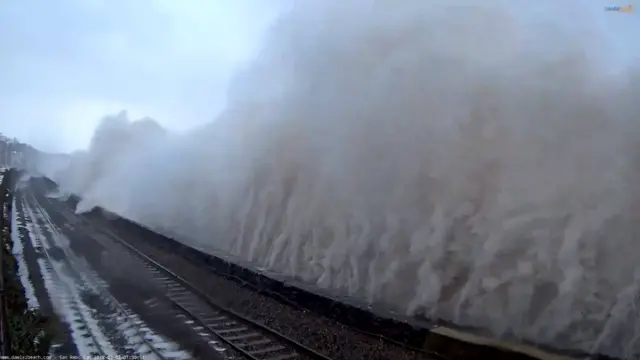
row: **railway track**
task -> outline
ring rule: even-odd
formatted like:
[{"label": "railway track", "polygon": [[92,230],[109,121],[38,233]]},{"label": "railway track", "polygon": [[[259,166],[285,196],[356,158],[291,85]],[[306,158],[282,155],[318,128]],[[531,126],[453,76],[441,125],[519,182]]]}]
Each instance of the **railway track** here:
[{"label": "railway track", "polygon": [[[252,360],[300,360],[304,359],[321,360],[332,360],[327,357],[299,343],[260,323],[250,319],[218,303],[194,285],[160,264],[108,229],[104,229],[94,224],[89,220],[73,214],[65,207],[44,196],[39,196],[43,201],[47,201],[51,206],[67,213],[62,215],[68,219],[79,220],[86,227],[101,235],[96,241],[111,248],[116,245],[123,255],[135,258],[148,274],[148,278],[163,291],[165,298],[169,301],[179,317],[190,324],[201,336],[214,336],[244,358]],[[210,340],[210,345],[215,348],[218,341]],[[112,242],[110,247],[106,242]]]},{"label": "railway track", "polygon": [[[176,350],[167,346],[166,341],[159,339],[152,340],[140,321],[126,306],[115,298],[108,290],[108,286],[101,280],[95,272],[78,266],[82,263],[67,248],[61,247],[65,253],[66,258],[72,260],[63,264],[56,260],[50,250],[57,244],[43,244],[39,239],[35,245],[44,257],[40,263],[43,277],[48,280],[51,287],[52,293],[58,294],[58,301],[70,309],[73,322],[81,324],[80,328],[89,330],[83,336],[86,340],[85,346],[93,350],[88,356],[105,358],[117,355],[117,351],[100,339],[90,330],[94,325],[95,321],[82,301],[78,290],[68,279],[68,275],[64,272],[71,272],[84,281],[85,286],[99,296],[103,304],[113,310],[113,314],[123,320],[121,329],[129,334],[128,341],[125,352],[133,352],[146,358],[166,360],[177,358],[184,359],[184,356],[176,356]],[[23,198],[21,206],[33,221],[32,227],[40,227],[37,223],[38,218],[49,225],[51,231],[55,231],[55,226],[45,214],[45,210],[38,204],[36,197],[31,195],[31,206],[29,206],[29,199]],[[58,237],[61,234],[50,234]],[[37,217],[35,212],[39,213]],[[42,231],[41,227],[38,231]]]},{"label": "railway track", "polygon": [[[65,278],[60,268],[54,265],[56,262],[53,258],[49,250],[50,246],[42,243],[42,237],[39,236],[31,240],[36,251],[43,256],[39,262],[39,266],[47,288],[52,293],[61,295],[56,300],[73,311],[68,313],[73,317],[73,321],[80,324],[84,329],[90,329],[90,319],[83,309],[77,293],[71,284],[64,280]],[[92,349],[90,356],[96,357],[109,355],[109,353],[95,336],[92,332],[87,332],[87,339],[86,346]],[[35,222],[35,215],[28,203],[28,199],[24,198],[19,202],[15,202],[20,206],[22,211],[33,221],[31,225],[35,230],[38,226]]]}]

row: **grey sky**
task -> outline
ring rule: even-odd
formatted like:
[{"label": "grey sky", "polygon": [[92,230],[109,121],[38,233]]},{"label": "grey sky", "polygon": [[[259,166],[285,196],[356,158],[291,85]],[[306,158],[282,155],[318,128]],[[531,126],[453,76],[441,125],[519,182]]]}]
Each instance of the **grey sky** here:
[{"label": "grey sky", "polygon": [[[46,151],[67,151],[86,146],[97,123],[103,115],[127,109],[132,117],[151,116],[169,128],[182,129],[211,120],[224,104],[224,93],[230,76],[240,63],[249,59],[269,24],[286,6],[284,1],[277,0],[7,0],[0,6],[0,80],[0,132],[31,143]],[[613,50],[609,57],[615,65],[637,63],[640,58],[640,3],[633,2],[637,9],[635,14],[604,12],[604,6],[623,6],[629,3],[609,3],[604,0],[584,0],[582,9],[556,7],[557,18],[570,24],[578,12],[590,14]]]},{"label": "grey sky", "polygon": [[151,116],[167,126],[180,129],[210,120],[220,109],[229,77],[236,66],[250,57],[266,27],[282,5],[274,2],[237,0],[224,1],[198,0],[173,1],[129,0],[9,0],[0,7],[0,42],[2,49],[0,60],[0,131],[29,142],[43,149],[63,151],[86,146],[96,124],[104,114],[126,108],[133,117]]}]

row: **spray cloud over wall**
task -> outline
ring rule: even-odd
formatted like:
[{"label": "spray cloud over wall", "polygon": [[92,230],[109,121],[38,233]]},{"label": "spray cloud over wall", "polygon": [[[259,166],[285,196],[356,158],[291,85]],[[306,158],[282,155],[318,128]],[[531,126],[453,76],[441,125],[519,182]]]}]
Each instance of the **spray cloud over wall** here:
[{"label": "spray cloud over wall", "polygon": [[640,125],[637,118],[638,73],[630,71],[617,79],[604,76],[585,35],[568,29],[540,30],[511,15],[497,2],[471,7],[390,1],[311,2],[295,7],[274,25],[258,58],[232,83],[227,108],[216,121],[185,135],[170,134],[152,120],[130,122],[125,113],[104,119],[87,151],[75,155],[69,167],[54,177],[66,190],[83,196],[78,212],[98,205],[146,224],[240,256],[262,266],[338,291],[393,306],[409,314],[423,314],[555,346],[626,356],[639,350],[640,316],[634,306],[640,285],[638,233],[640,158]]}]

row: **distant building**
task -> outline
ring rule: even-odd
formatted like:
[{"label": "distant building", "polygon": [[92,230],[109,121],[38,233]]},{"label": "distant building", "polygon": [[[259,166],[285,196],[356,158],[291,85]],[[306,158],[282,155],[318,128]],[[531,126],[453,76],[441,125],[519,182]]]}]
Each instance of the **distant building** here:
[{"label": "distant building", "polygon": [[0,166],[5,167],[25,168],[28,164],[28,159],[33,156],[37,155],[38,151],[30,146],[25,144],[20,143],[17,139],[12,139],[0,134]]}]

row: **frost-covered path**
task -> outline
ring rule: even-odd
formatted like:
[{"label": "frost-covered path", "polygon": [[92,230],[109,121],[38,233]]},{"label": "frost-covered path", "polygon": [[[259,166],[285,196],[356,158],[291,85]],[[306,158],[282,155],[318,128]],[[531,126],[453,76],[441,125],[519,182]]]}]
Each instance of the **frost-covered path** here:
[{"label": "frost-covered path", "polygon": [[[112,358],[118,355],[142,356],[146,359],[194,359],[188,345],[168,336],[156,324],[172,327],[171,319],[162,319],[163,313],[154,314],[149,309],[143,317],[137,310],[150,308],[159,295],[156,290],[137,279],[136,264],[125,264],[112,254],[106,242],[96,233],[92,233],[75,222],[72,216],[57,211],[48,203],[43,192],[38,193],[28,182],[22,182],[14,199],[12,219],[13,252],[18,260],[20,280],[24,285],[29,307],[41,308],[45,314],[54,316],[57,330],[51,355],[75,355],[87,358],[100,356]],[[148,316],[156,316],[156,321]]]}]

